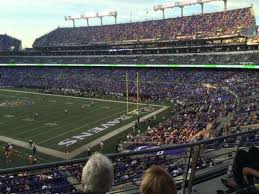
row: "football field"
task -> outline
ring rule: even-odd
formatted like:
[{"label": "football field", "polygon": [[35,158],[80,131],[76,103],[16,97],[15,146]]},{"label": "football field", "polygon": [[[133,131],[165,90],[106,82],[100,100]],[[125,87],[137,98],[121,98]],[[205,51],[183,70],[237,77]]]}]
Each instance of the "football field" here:
[{"label": "football field", "polygon": [[[136,122],[138,117],[136,111],[137,107],[136,103],[129,103],[129,109],[131,114],[126,114],[126,102],[101,99],[92,99],[88,98],[38,93],[34,91],[4,89],[0,89],[0,141],[5,142],[10,142],[21,147],[26,148],[30,139],[36,143],[38,152],[65,159],[73,158],[78,155],[86,151],[87,147],[93,147],[99,145],[100,141],[105,141],[125,131],[133,126]],[[139,113],[140,119],[148,119],[168,108],[165,106],[140,104],[139,109],[143,110]],[[69,155],[65,154],[68,150]]]}]

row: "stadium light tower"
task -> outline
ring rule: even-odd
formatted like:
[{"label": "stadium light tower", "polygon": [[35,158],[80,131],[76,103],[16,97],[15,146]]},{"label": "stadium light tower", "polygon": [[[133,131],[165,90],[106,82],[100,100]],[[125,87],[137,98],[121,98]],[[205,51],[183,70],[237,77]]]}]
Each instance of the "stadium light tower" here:
[{"label": "stadium light tower", "polygon": [[65,16],[65,20],[68,21],[69,21],[69,20],[73,22],[73,26],[75,29],[76,26],[75,21],[82,18],[80,17],[82,16]]},{"label": "stadium light tower", "polygon": [[89,20],[93,18],[96,18],[97,16],[97,14],[95,13],[87,13],[89,14],[85,14],[81,15],[81,19],[86,19],[87,21],[87,25],[89,28]]},{"label": "stadium light tower", "polygon": [[165,18],[165,11],[166,9],[170,9],[171,7],[171,9],[175,7],[175,4],[173,3],[164,3],[166,4],[162,4],[153,6],[153,10],[156,11],[162,11],[163,17],[164,20]]},{"label": "stadium light tower", "polygon": [[204,14],[204,7],[205,3],[209,3],[215,1],[220,1],[218,0],[198,0],[197,3],[200,4],[201,8],[201,13]]},{"label": "stadium light tower", "polygon": [[155,12],[156,11],[162,11],[163,13],[163,19],[165,18],[164,13],[166,9],[171,9],[179,7],[181,10],[181,17],[183,17],[184,13],[184,7],[189,6],[196,5],[194,4],[199,4],[201,5],[201,9],[202,15],[204,12],[204,7],[205,3],[207,3],[215,1],[224,1],[225,9],[226,11],[227,9],[227,0],[179,0],[173,3],[167,3],[153,6]]},{"label": "stadium light tower", "polygon": [[97,17],[99,17],[101,22],[101,25],[103,25],[103,17],[110,17],[108,16],[114,17],[115,23],[116,25],[117,21],[117,11],[107,11],[103,12],[99,12],[97,13]]},{"label": "stadium light tower", "polygon": [[101,22],[101,25],[103,25],[103,17],[110,16],[114,17],[115,19],[115,25],[117,22],[117,11],[108,11],[106,12],[100,12],[94,13],[82,14],[79,16],[65,16],[65,19],[66,21],[69,20],[73,21],[73,27],[75,27],[75,21],[81,19],[86,19],[87,21],[87,26],[89,26],[89,20],[93,18],[100,18]]},{"label": "stadium light tower", "polygon": [[181,0],[183,1],[179,1],[175,2],[175,7],[180,7],[181,9],[181,17],[183,17],[184,13],[184,7],[186,6],[190,6],[198,3],[197,0]]},{"label": "stadium light tower", "polygon": [[227,8],[227,0],[198,0],[198,4],[202,5],[201,6],[201,11],[203,15],[204,13],[204,7],[205,3],[208,3],[218,1],[224,1],[224,9],[226,12]]},{"label": "stadium light tower", "polygon": [[155,5],[153,8],[154,11],[162,11],[162,16],[164,20],[165,18],[165,7],[164,9],[163,5]]}]

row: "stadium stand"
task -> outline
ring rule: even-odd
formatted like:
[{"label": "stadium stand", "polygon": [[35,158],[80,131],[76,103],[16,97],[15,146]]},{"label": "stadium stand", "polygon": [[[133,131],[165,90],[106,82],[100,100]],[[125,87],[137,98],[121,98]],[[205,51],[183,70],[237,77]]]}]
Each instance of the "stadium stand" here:
[{"label": "stadium stand", "polygon": [[[141,69],[141,91],[140,95],[143,102],[149,102],[153,101],[162,103],[165,100],[172,100],[183,106],[176,113],[158,126],[150,129],[146,133],[141,135],[129,134],[128,142],[123,142],[122,150],[134,149],[138,146],[149,145],[151,146],[174,143],[172,144],[187,143],[208,135],[208,131],[214,131],[213,135],[218,136],[231,133],[238,131],[237,127],[257,125],[258,119],[258,101],[256,98],[258,85],[259,73],[252,71],[223,71],[217,70],[205,71],[195,70],[189,71],[185,70],[151,69]],[[41,92],[68,95],[94,97],[105,95],[116,95],[118,99],[125,94],[125,82],[123,77],[127,71],[130,77],[129,94],[134,99],[136,88],[133,78],[138,69],[105,69],[93,68],[89,69],[79,68],[68,69],[52,68],[50,72],[48,68],[34,68],[30,67],[13,69],[5,68],[1,68],[0,87],[23,88],[38,88]],[[232,115],[228,125],[223,127],[220,120],[229,115]],[[198,116],[197,111],[201,113]],[[226,131],[220,131],[225,128]],[[220,86],[224,83],[224,87]],[[210,87],[214,87],[211,91]]]},{"label": "stadium stand", "polygon": [[[257,124],[258,120],[258,102],[256,98],[258,85],[258,72],[223,71],[217,70],[207,71],[193,70],[190,72],[186,70],[150,69],[141,69],[141,91],[140,95],[143,102],[149,102],[153,101],[162,103],[165,100],[172,100],[180,105],[185,105],[176,113],[158,126],[150,129],[145,134],[139,135],[129,134],[128,141],[123,143],[122,150],[134,149],[138,146],[149,145],[151,146],[174,143],[172,144],[187,143],[208,135],[208,131],[214,131],[214,135],[218,136],[238,131],[237,127],[247,126]],[[123,77],[127,71],[130,77],[129,94],[134,99],[136,88],[133,78],[138,69],[105,69],[93,68],[89,69],[79,68],[68,69],[52,68],[41,68],[41,69],[29,67],[12,69],[6,68],[1,68],[0,87],[21,88],[36,88],[42,92],[67,95],[94,97],[105,95],[116,95],[118,99],[125,94],[125,81]],[[220,120],[229,115],[232,115],[228,125],[223,127]],[[227,128],[225,132],[220,128]],[[201,113],[198,116],[197,111]],[[220,86],[224,83],[224,87]]]},{"label": "stadium stand", "polygon": [[[109,156],[112,160],[114,165],[114,190],[133,190],[132,193],[138,193],[143,172],[152,165],[162,165],[176,180],[179,189],[191,189],[193,184],[197,184],[226,173],[228,166],[232,166],[231,162],[234,156],[236,136],[244,149],[252,145],[258,145],[258,131],[257,127],[258,117],[258,72],[254,71],[207,70],[165,69],[133,69],[75,68],[39,68],[35,67],[11,68],[1,67],[0,87],[37,89],[39,92],[90,97],[96,97],[104,95],[115,95],[119,100],[124,92],[125,83],[123,77],[127,71],[129,76],[129,88],[131,99],[134,100],[136,88],[134,81],[136,72],[141,70],[141,91],[140,95],[143,102],[153,102],[162,103],[166,100],[172,100],[176,104],[174,113],[166,120],[161,120],[159,125],[148,129],[146,133],[140,134],[135,128],[128,135],[128,139],[119,143],[118,151],[122,153]],[[35,165],[23,168],[0,170],[0,190],[4,193],[79,193],[81,174],[86,158],[82,159],[50,164]],[[190,159],[190,151],[194,152],[197,145],[202,149],[199,157]],[[163,144],[173,143],[170,147]],[[159,147],[152,150],[155,145]],[[141,147],[146,145],[148,149]],[[186,174],[193,178],[187,178]],[[191,153],[192,157],[196,154]]]},{"label": "stadium stand", "polygon": [[[193,185],[209,180],[214,177],[220,176],[226,173],[227,169],[232,166],[233,159],[235,158],[235,153],[238,148],[243,149],[242,147],[248,145],[246,139],[258,133],[258,129],[235,134],[204,141],[182,145],[167,146],[141,151],[108,155],[108,157],[114,162],[115,181],[113,185],[113,193],[123,192],[127,193],[139,193],[139,188],[144,171],[153,165],[161,165],[172,174],[179,172],[175,177],[176,182],[178,189],[187,193],[191,193]],[[2,193],[80,193],[80,180],[83,167],[88,158],[31,166],[19,168],[5,169],[0,170],[0,189]],[[181,150],[180,154],[176,155],[169,154],[174,150]],[[207,160],[210,158],[209,162],[203,162],[203,158]],[[244,194],[251,194],[248,189]],[[217,193],[215,191],[210,190],[210,193]],[[228,146],[227,152],[224,146]],[[230,142],[234,145],[229,147]],[[180,172],[180,168],[184,169]],[[249,187],[253,186],[250,183]],[[228,193],[234,193],[234,191]]]},{"label": "stadium stand", "polygon": [[20,52],[0,52],[0,63],[7,64],[19,63],[24,64],[32,63],[37,64],[221,64],[232,65],[236,64],[249,65],[254,65],[259,64],[258,53],[259,47],[256,23],[253,7],[247,7],[233,10],[189,16],[159,20],[148,21],[110,25],[69,28],[59,28],[35,40],[32,49],[27,49]]},{"label": "stadium stand", "polygon": [[246,8],[242,9],[238,9],[224,12],[211,13],[202,15],[189,16],[171,19],[150,21],[133,23],[122,24],[101,26],[70,28],[59,28],[48,34],[36,40],[33,46],[35,48],[62,47],[77,46],[83,46],[91,44],[110,43],[115,43],[132,42],[142,40],[151,41],[160,40],[158,41],[177,40],[177,36],[181,39],[193,39],[199,32],[203,38],[216,36],[218,31],[221,36],[222,36],[235,34],[251,27],[255,25],[255,18],[253,14],[253,10],[250,8]]},{"label": "stadium stand", "polygon": [[5,55],[0,57],[0,63],[7,64],[19,63],[22,64],[76,64],[95,64],[153,64],[157,65],[162,64],[219,64],[232,65],[236,64],[243,65],[254,65],[259,64],[259,51],[254,51],[225,52],[213,53],[209,53],[177,54],[162,54],[130,55],[89,55],[87,56],[82,53],[78,56],[66,54],[62,56],[62,54],[58,53],[53,53],[55,56],[48,55],[44,56],[44,53],[27,53],[19,54],[12,56],[14,54],[9,55]]},{"label": "stadium stand", "polygon": [[[139,190],[144,172],[153,165],[162,166],[175,180],[178,191],[188,194],[195,193],[205,193],[205,189],[209,189],[208,194],[215,194],[222,182],[214,182],[208,187],[208,182],[215,178],[228,178],[233,176],[234,161],[239,150],[246,151],[251,147],[259,146],[259,131],[258,127],[259,111],[258,103],[259,73],[255,71],[187,69],[154,69],[119,68],[115,69],[97,68],[86,68],[75,67],[71,68],[19,67],[14,68],[0,67],[0,88],[20,88],[32,90],[42,93],[96,98],[109,96],[121,100],[125,94],[125,73],[129,75],[129,95],[131,101],[136,101],[136,93],[135,74],[140,71],[140,96],[141,102],[162,104],[166,102],[175,104],[168,118],[162,118],[155,127],[149,125],[155,118],[137,123],[116,148],[117,153],[106,156],[112,161],[114,172],[113,193],[140,194]],[[254,11],[251,7],[234,10],[162,20],[100,26],[72,28],[59,28],[42,37],[38,38],[34,43],[34,48],[20,52],[12,47],[0,53],[0,63],[10,63],[39,64],[43,63],[56,64],[193,64],[237,64],[252,65],[259,64],[258,43],[258,36],[247,37],[254,33],[255,21]],[[58,193],[63,194],[68,193],[81,194],[81,186],[82,170],[89,158],[83,158],[58,162],[7,169],[0,169],[0,193],[6,194],[17,193]],[[257,193],[256,177],[252,177],[248,182],[245,177],[237,188],[229,190],[225,188],[217,193],[225,193],[248,194]],[[137,130],[141,123],[148,127],[144,133]],[[194,187],[200,184],[204,186]]]},{"label": "stadium stand", "polygon": [[21,45],[22,47],[21,43],[22,45],[21,41],[7,35],[0,35],[0,52],[3,51],[17,51],[21,50]]},{"label": "stadium stand", "polygon": [[[51,68],[23,67],[14,69],[10,68],[1,67],[0,85],[1,87],[28,88],[46,89],[54,93],[62,93],[62,89],[65,90],[65,94],[78,95],[90,95],[93,91],[93,97],[99,95],[103,95],[111,93],[121,94],[125,93],[125,83],[124,76],[128,71],[130,80],[129,91],[133,91],[130,94],[134,95],[136,91],[136,87],[134,83],[135,74],[139,70],[135,68],[120,68],[116,69],[98,68],[91,68],[87,69],[78,67],[64,69],[56,67]],[[252,71],[242,71],[204,70],[194,70],[190,71],[182,69],[177,70],[173,69],[161,69],[155,68],[153,69],[141,69],[141,94],[143,99],[147,98],[156,101],[167,99],[165,100],[183,100],[184,103],[188,104],[188,100],[196,101],[195,100],[199,95],[203,95],[205,99],[207,88],[203,85],[203,83],[215,85],[220,88],[214,92],[219,96],[224,96],[226,92],[225,90],[221,90],[220,85],[224,83],[231,90],[241,97],[250,95],[256,91],[258,76],[258,72]],[[191,95],[186,91],[194,91]],[[243,80],[245,82],[239,82],[239,80]]]}]

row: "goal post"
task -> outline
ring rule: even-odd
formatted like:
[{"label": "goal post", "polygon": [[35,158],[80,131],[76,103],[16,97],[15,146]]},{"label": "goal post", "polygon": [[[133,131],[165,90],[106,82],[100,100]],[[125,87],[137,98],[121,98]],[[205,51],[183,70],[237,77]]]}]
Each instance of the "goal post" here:
[{"label": "goal post", "polygon": [[129,87],[128,83],[129,85],[128,80],[128,73],[126,73],[125,77],[126,81],[125,79],[126,87],[126,111],[128,115],[129,113]]}]

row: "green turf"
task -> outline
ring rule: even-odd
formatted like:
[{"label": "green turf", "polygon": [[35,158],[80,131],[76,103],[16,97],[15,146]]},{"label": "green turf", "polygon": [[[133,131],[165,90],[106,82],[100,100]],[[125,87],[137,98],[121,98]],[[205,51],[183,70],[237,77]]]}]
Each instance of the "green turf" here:
[{"label": "green turf", "polygon": [[[38,145],[60,151],[65,151],[65,147],[57,145],[61,141],[67,139],[105,123],[113,120],[121,116],[126,113],[126,104],[123,103],[102,101],[96,101],[84,98],[77,98],[58,96],[46,96],[42,94],[18,93],[14,91],[4,91],[0,89],[0,136],[4,136],[27,142],[31,139]],[[69,147],[69,150],[72,151],[108,133],[137,119],[137,115],[131,115],[132,118],[117,125],[85,139]],[[136,104],[130,104],[130,110],[136,110]],[[40,115],[37,119],[33,118],[36,112]],[[81,105],[85,105],[86,109],[84,112]],[[69,111],[67,115],[64,111],[65,108]]]}]

